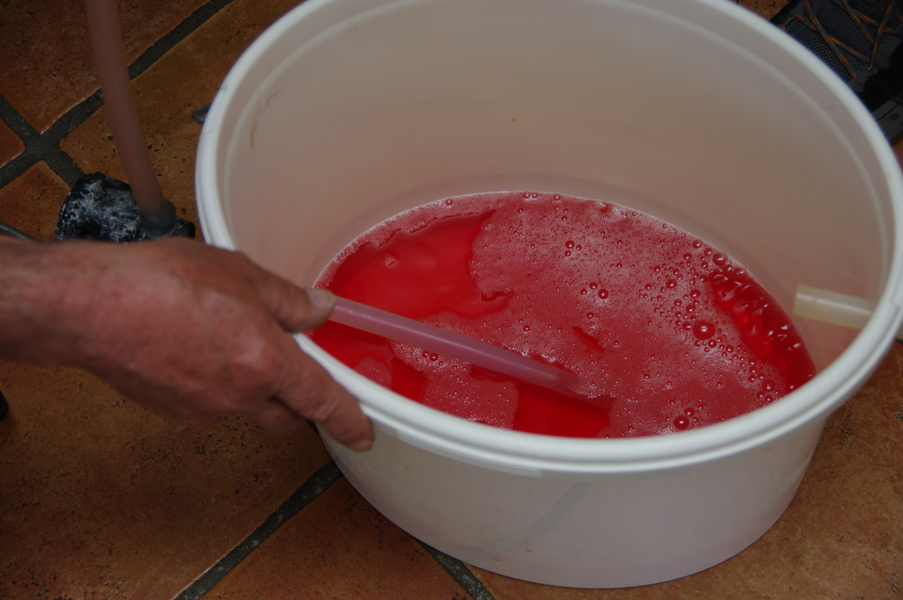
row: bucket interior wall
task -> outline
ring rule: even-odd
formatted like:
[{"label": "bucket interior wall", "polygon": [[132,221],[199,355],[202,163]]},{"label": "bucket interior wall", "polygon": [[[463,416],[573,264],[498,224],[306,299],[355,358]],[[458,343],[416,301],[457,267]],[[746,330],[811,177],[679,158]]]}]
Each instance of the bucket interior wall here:
[{"label": "bucket interior wall", "polygon": [[[748,29],[698,8],[690,21],[682,13],[696,3],[662,3],[670,13],[650,11],[644,2],[462,0],[458,2],[352,2],[314,6],[292,35],[271,45],[259,59],[260,67],[243,80],[224,120],[233,134],[221,168],[224,211],[236,245],[262,264],[295,281],[309,285],[343,246],[374,224],[404,209],[452,195],[503,190],[560,192],[633,206],[692,232],[741,261],[789,312],[798,283],[876,300],[887,278],[891,209],[874,188],[886,179],[857,160],[869,148],[866,137],[846,119],[834,118],[843,107],[821,101],[826,84],[779,49],[762,48]],[[823,368],[849,344],[856,332],[811,322],[797,322],[818,365]],[[342,22],[362,5],[370,10]],[[759,45],[755,56],[746,46]]]}]

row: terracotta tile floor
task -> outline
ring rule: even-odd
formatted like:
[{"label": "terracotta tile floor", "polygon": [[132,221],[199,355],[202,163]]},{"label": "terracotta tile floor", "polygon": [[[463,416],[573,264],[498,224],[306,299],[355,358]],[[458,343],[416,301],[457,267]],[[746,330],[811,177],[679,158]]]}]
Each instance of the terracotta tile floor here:
[{"label": "terracotta tile floor", "polygon": [[[124,399],[104,383],[78,371],[0,363],[0,387],[13,406],[9,417],[0,424],[0,598],[266,598],[557,599],[788,598],[887,599],[903,595],[903,348],[895,344],[873,377],[850,402],[831,418],[799,493],[780,522],[744,553],[703,573],[661,585],[625,590],[576,590],[529,584],[475,569],[425,547],[379,515],[345,482],[312,430],[279,437],[236,417],[202,425],[165,421]],[[82,0],[8,0],[0,3],[0,219],[42,240],[51,240],[59,207],[70,185],[83,173],[99,171],[124,179],[97,90],[83,22]],[[252,39],[298,0],[121,0],[121,11],[141,117],[164,190],[185,218],[197,221],[193,200],[193,161],[199,128],[191,113],[209,102],[226,71]],[[782,0],[739,2],[767,18],[785,4]]]}]

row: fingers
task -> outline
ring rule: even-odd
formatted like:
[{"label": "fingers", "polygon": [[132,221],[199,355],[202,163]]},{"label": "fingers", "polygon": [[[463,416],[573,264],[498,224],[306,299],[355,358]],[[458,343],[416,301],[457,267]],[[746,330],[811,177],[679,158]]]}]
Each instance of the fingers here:
[{"label": "fingers", "polygon": [[356,451],[364,451],[369,449],[373,442],[373,430],[371,424],[360,408],[358,401],[341,386],[318,364],[300,350],[296,343],[292,340],[295,348],[289,368],[288,377],[276,394],[280,401],[296,413],[312,420],[335,440]]},{"label": "fingers", "polygon": [[[364,451],[370,448],[373,442],[373,432],[371,424],[361,410],[357,400],[331,378],[322,367],[301,351],[294,340],[290,338],[292,350],[286,349],[282,356],[292,356],[285,381],[274,395],[289,409],[314,421],[335,440],[357,451]],[[334,295],[328,290],[298,287],[279,277],[264,273],[264,277],[257,280],[258,294],[263,305],[286,332],[302,332],[323,324],[328,318],[335,301]]]},{"label": "fingers", "polygon": [[300,427],[306,420],[276,398],[270,398],[263,403],[257,410],[253,417],[259,424],[268,429],[280,433],[289,433],[294,431]]},{"label": "fingers", "polygon": [[373,431],[371,423],[362,412],[357,401],[340,386],[336,386],[337,394],[333,394],[328,400],[319,406],[319,414],[314,420],[321,427],[335,440],[353,450],[360,452],[369,450],[373,444]]},{"label": "fingers", "polygon": [[258,282],[258,294],[263,305],[286,331],[298,333],[320,326],[327,320],[332,310],[335,300],[334,296],[329,290],[313,288],[301,288],[281,278],[270,274],[265,274],[268,275]]}]

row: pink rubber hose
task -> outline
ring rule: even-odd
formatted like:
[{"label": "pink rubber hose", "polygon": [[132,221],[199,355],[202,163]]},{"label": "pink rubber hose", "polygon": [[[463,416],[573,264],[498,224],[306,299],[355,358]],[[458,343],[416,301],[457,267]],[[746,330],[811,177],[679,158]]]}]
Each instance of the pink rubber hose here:
[{"label": "pink rubber hose", "polygon": [[118,10],[114,0],[85,0],[90,36],[105,105],[121,160],[140,211],[144,228],[149,237],[162,237],[171,234],[176,225],[174,207],[163,195],[147,152],[132,93],[122,42]]}]

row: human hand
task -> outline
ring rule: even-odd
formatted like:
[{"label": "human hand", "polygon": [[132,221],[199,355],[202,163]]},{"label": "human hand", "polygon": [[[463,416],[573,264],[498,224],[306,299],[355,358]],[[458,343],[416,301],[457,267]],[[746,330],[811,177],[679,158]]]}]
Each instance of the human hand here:
[{"label": "human hand", "polygon": [[21,347],[29,346],[32,360],[76,365],[94,372],[132,399],[165,416],[196,419],[232,414],[244,415],[275,431],[291,431],[310,418],[338,441],[356,450],[367,450],[372,443],[372,429],[356,400],[300,349],[291,334],[322,325],[331,311],[333,296],[327,291],[302,289],[258,267],[240,254],[185,240],[171,239],[124,245],[84,242],[44,245],[30,244],[29,251],[42,253],[31,258],[45,285],[58,288],[32,297],[33,306],[24,308],[26,320],[40,321],[43,331],[30,334],[44,344],[26,343],[27,336],[18,336]]}]

